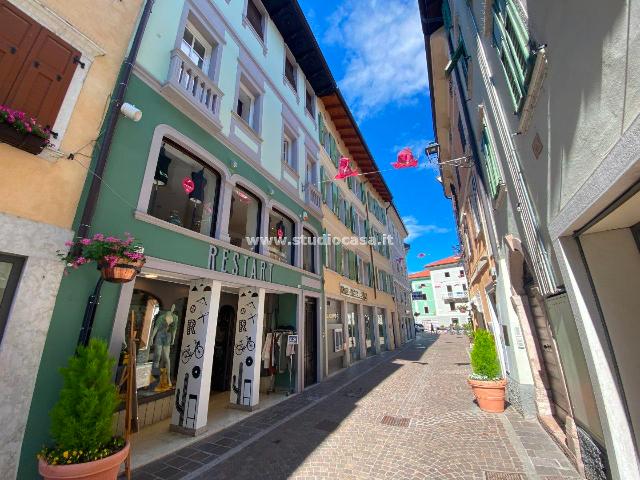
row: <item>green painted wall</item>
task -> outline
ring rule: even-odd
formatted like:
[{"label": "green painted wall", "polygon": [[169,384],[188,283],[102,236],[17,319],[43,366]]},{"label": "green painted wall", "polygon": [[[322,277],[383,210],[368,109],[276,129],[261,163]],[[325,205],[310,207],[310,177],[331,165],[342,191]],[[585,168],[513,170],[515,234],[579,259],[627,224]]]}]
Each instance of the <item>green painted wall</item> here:
[{"label": "green painted wall", "polygon": [[[126,120],[120,121],[112,145],[104,180],[114,191],[103,185],[93,224],[92,233],[101,232],[118,235],[128,231],[144,243],[146,253],[151,256],[208,269],[210,244],[160,227],[136,220],[133,215],[138,199],[154,130],[158,124],[171,125],[209,151],[229,167],[233,161],[237,162],[236,171],[266,193],[271,186],[274,191],[273,198],[300,216],[305,209],[293,201],[280,189],[162,98],[138,78],[133,76],[128,90],[127,101],[141,108],[144,113],[141,121],[136,123]],[[92,291],[99,274],[91,265],[70,273],[63,279],[52,317],[33,396],[21,454],[18,478],[37,478],[35,455],[42,446],[50,442],[48,413],[57,399],[61,381],[58,370],[74,352],[87,298]],[[93,330],[93,336],[110,339],[120,286],[105,283]],[[274,280],[279,279],[282,284],[296,287],[301,284],[301,273],[279,265],[274,271]],[[309,222],[317,231],[321,231],[321,221],[309,215]]]},{"label": "green painted wall", "polygon": [[[413,315],[415,320],[421,320],[436,316],[436,307],[435,298],[431,278],[423,278],[421,279],[412,279],[411,283],[412,287],[412,292],[420,292],[425,294],[427,300],[412,300],[413,312],[420,314],[417,316]],[[425,313],[424,307],[428,307],[428,313]]]}]

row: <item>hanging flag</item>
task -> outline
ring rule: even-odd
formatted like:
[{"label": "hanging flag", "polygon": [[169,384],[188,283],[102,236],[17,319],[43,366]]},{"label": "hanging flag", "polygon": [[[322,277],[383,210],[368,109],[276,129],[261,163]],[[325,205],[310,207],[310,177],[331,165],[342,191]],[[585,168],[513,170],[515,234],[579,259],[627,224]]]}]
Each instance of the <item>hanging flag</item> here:
[{"label": "hanging flag", "polygon": [[417,256],[417,258],[423,258],[427,255],[424,253],[419,253]]},{"label": "hanging flag", "polygon": [[418,160],[414,157],[410,148],[406,147],[400,151],[397,156],[397,161],[391,164],[396,169],[415,167],[418,165]]},{"label": "hanging flag", "polygon": [[353,170],[350,165],[350,160],[346,157],[341,157],[339,163],[337,176],[333,177],[337,180],[341,180],[350,177],[358,175],[357,171]]}]

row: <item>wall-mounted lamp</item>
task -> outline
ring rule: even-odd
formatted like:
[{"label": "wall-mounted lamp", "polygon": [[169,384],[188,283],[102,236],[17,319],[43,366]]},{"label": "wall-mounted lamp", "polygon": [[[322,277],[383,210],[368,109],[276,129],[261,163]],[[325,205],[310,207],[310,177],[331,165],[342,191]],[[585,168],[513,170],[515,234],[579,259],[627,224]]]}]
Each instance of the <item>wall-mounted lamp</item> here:
[{"label": "wall-mounted lamp", "polygon": [[141,121],[142,116],[142,111],[133,105],[129,103],[125,103],[120,107],[120,112],[126,117],[135,122]]}]

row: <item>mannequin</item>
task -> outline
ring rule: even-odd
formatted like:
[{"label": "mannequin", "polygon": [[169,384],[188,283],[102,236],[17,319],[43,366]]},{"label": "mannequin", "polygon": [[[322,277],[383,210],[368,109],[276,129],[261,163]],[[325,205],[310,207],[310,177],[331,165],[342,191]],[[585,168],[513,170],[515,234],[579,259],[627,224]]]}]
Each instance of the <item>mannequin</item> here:
[{"label": "mannequin", "polygon": [[170,351],[175,339],[178,323],[178,316],[175,310],[175,304],[173,304],[170,311],[162,311],[157,314],[154,320],[153,330],[151,334],[151,338],[155,349],[153,367],[158,368],[162,360],[163,366],[167,372],[168,383],[171,385],[170,358]]}]

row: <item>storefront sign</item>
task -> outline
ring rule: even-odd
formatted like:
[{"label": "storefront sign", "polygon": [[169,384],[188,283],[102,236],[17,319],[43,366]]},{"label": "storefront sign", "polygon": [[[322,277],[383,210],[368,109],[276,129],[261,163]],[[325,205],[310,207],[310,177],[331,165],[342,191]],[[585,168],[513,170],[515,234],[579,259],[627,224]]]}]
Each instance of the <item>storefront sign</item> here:
[{"label": "storefront sign", "polygon": [[415,300],[426,300],[426,294],[419,292],[414,291],[413,293],[412,291],[412,299]]},{"label": "storefront sign", "polygon": [[292,345],[297,345],[298,343],[298,335],[288,335],[287,344]]},{"label": "storefront sign", "polygon": [[361,300],[366,300],[368,295],[364,292],[356,288],[354,288],[344,284],[340,284],[340,293],[344,296],[355,298]]},{"label": "storefront sign", "polygon": [[222,247],[213,245],[210,247],[209,260],[209,268],[217,272],[230,274],[266,282],[273,282],[273,264],[239,252]]}]

